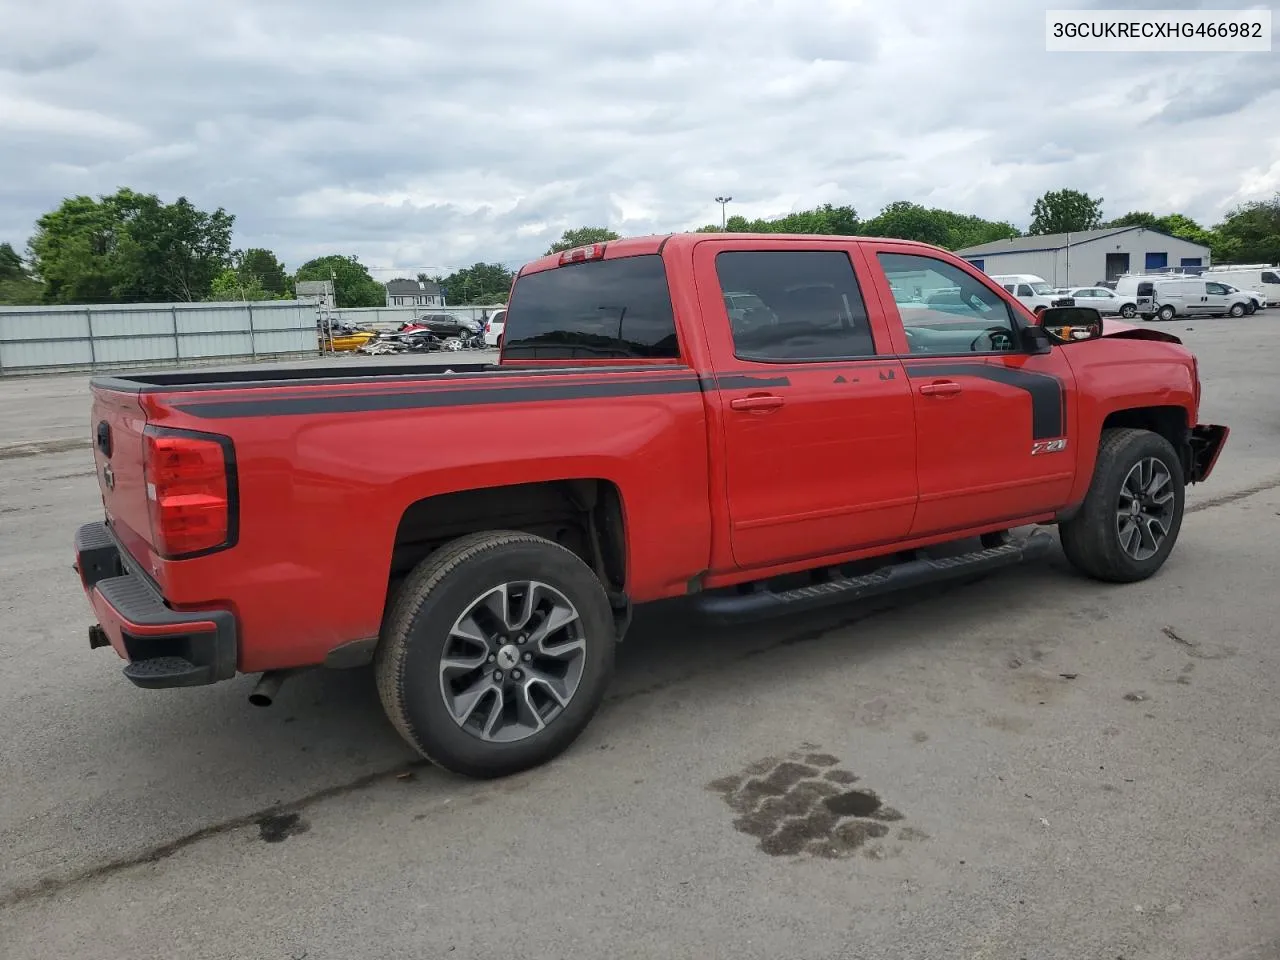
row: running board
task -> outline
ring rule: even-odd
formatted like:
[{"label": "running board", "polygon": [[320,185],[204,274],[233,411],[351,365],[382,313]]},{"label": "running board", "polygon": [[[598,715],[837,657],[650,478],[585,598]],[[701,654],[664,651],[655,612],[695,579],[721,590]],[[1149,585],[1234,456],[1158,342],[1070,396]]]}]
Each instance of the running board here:
[{"label": "running board", "polygon": [[1054,536],[1046,531],[1037,531],[1027,538],[960,555],[935,559],[923,558],[890,565],[866,575],[838,579],[777,592],[762,588],[749,593],[709,592],[694,598],[695,610],[719,624],[783,615],[863,599],[906,589],[987,572],[1043,557],[1053,549]]}]

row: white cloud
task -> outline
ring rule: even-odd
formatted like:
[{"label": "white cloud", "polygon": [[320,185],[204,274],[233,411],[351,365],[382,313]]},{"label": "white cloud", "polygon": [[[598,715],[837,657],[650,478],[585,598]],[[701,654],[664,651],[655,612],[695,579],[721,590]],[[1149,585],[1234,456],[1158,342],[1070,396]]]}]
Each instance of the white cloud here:
[{"label": "white cloud", "polygon": [[238,245],[270,245],[292,265],[324,252],[357,253],[383,276],[451,268],[481,259],[516,263],[537,255],[565,228],[602,223],[629,234],[688,228],[720,219],[715,195],[732,194],[731,213],[770,217],[822,203],[851,203],[866,217],[900,198],[1026,224],[1036,196],[1068,185],[1105,198],[1105,213],[1179,210],[1211,224],[1238,201],[1268,197],[1280,184],[1272,127],[1280,106],[1280,62],[1270,55],[1046,54],[1042,8],[1017,0],[922,0],[893,6],[861,0],[608,0],[385,0],[375,8],[334,0],[229,0],[213,7],[186,0],[63,0],[56,5],[9,5],[0,56],[0,240],[24,241],[36,217],[71,193],[107,193],[123,185],[236,213]]}]

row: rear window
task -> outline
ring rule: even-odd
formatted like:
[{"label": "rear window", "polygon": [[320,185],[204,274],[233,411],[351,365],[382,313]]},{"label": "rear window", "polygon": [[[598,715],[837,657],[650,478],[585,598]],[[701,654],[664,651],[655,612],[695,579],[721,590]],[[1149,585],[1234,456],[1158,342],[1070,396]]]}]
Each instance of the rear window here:
[{"label": "rear window", "polygon": [[648,255],[572,264],[518,278],[507,310],[503,354],[505,359],[590,359],[679,358],[679,346],[664,266],[660,255]]}]

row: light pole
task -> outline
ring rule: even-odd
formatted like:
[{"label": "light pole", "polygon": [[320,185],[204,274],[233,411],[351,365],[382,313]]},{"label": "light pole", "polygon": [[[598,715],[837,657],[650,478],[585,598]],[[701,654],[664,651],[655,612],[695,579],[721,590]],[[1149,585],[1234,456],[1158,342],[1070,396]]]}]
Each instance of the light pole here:
[{"label": "light pole", "polygon": [[714,200],[722,206],[722,232],[725,232],[727,228],[726,209],[727,203],[734,199],[730,196],[719,196]]}]

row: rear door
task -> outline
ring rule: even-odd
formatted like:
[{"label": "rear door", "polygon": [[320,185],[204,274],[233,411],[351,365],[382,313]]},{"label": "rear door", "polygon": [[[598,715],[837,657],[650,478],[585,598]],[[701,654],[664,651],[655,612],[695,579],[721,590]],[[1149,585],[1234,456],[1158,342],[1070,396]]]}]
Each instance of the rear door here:
[{"label": "rear door", "polygon": [[[855,271],[856,246],[849,243],[707,240],[693,248],[698,295],[718,390],[723,438],[723,468],[733,561],[744,569],[842,553],[903,538],[911,527],[916,501],[914,405],[901,361],[896,358],[880,311],[867,311],[866,297]],[[725,300],[734,303],[732,319]]]},{"label": "rear door", "polygon": [[[982,279],[950,259],[891,242],[866,243],[867,259],[876,265],[871,277],[898,340],[915,407],[919,501],[911,535],[929,535],[1053,511],[1067,502],[1074,478],[1074,454],[1069,448],[1076,387],[1070,366],[1058,347],[1047,354],[1033,355],[1024,349],[1012,306]],[[945,311],[900,309],[890,292],[907,277],[928,288],[956,290],[960,308]]]}]

